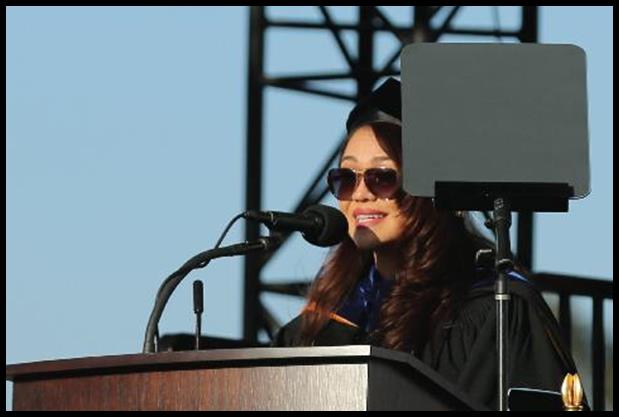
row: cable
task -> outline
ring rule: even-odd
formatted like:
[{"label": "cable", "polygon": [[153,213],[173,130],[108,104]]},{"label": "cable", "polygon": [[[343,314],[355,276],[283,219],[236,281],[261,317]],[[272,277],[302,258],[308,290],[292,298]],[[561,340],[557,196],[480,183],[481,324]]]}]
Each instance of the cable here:
[{"label": "cable", "polygon": [[224,230],[221,236],[217,242],[214,248],[218,248],[222,242],[225,236],[228,232],[231,227],[238,219],[243,217],[245,214],[244,212],[240,214],[239,214],[232,219],[228,224]]},{"label": "cable", "polygon": [[[228,223],[214,247],[213,249],[218,249],[228,232],[234,223],[239,219],[243,217],[244,213],[242,213],[237,215]],[[191,264],[191,260],[183,265],[179,270],[168,277],[164,281],[160,287],[157,295],[157,299],[160,295],[170,282],[174,280],[178,275],[180,271]],[[203,261],[203,262],[191,268],[194,269],[203,268],[207,265],[209,261]]]}]

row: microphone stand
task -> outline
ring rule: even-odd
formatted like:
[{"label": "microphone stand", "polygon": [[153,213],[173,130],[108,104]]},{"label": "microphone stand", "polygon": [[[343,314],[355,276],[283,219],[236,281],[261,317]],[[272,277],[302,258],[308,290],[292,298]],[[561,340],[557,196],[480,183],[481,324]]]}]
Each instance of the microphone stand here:
[{"label": "microphone stand", "polygon": [[508,290],[508,274],[513,268],[513,263],[511,256],[509,229],[511,225],[511,214],[508,200],[501,197],[496,197],[493,202],[493,209],[494,219],[491,223],[496,235],[496,252],[495,269],[497,273],[497,278],[495,284],[495,288],[497,335],[496,344],[498,358],[498,397],[499,411],[507,411],[507,386],[509,381],[508,374],[508,357],[509,353],[508,346],[508,311],[510,296]]},{"label": "microphone stand", "polygon": [[255,241],[236,244],[224,247],[219,247],[205,251],[195,256],[189,260],[175,272],[166,279],[159,288],[154,306],[147,325],[143,346],[143,353],[155,353],[155,334],[158,328],[158,324],[164,308],[173,292],[178,285],[193,269],[205,267],[211,260],[216,258],[250,253],[251,252],[269,250],[276,246],[281,242],[281,238],[275,235],[267,237],[261,237]]},{"label": "microphone stand", "polygon": [[496,305],[496,336],[498,405],[499,411],[507,411],[507,392],[510,381],[509,374],[508,318],[510,295],[508,288],[508,275],[514,268],[510,246],[509,229],[511,225],[511,211],[568,212],[568,199],[574,196],[573,186],[566,183],[474,182],[453,182],[435,181],[435,199],[434,204],[436,208],[446,210],[493,210],[493,217],[486,222],[487,227],[494,230],[496,238],[495,265],[496,280],[494,289]]}]

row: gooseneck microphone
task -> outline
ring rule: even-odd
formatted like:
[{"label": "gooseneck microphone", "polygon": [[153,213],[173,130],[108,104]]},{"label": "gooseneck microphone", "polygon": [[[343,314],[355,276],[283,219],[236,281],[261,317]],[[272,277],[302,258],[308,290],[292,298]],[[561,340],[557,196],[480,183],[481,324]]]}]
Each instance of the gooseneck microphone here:
[{"label": "gooseneck microphone", "polygon": [[[200,253],[191,258],[176,271],[164,280],[159,289],[146,328],[143,346],[143,353],[155,353],[156,349],[155,343],[159,320],[166,305],[172,293],[182,280],[194,269],[203,268],[212,260],[216,258],[249,254],[247,253],[270,251],[281,245],[282,237],[274,233],[267,237],[261,237],[256,240],[222,247],[220,245],[227,232],[234,222],[240,218],[262,222],[271,232],[294,231],[300,231],[305,239],[310,243],[319,246],[332,246],[342,241],[347,234],[348,228],[347,220],[341,212],[334,208],[322,205],[314,205],[309,207],[300,214],[295,214],[270,211],[265,212],[255,211],[248,211],[236,216],[226,227],[214,248]],[[199,335],[201,331],[201,324],[200,313],[203,308],[199,298],[201,293],[200,284],[196,284],[195,312],[197,317],[196,345],[199,349]]]},{"label": "gooseneck microphone", "polygon": [[348,229],[348,224],[344,215],[337,209],[325,205],[317,204],[309,207],[299,214],[273,211],[247,211],[242,215],[245,219],[257,221],[264,224],[269,230],[282,231],[300,231],[307,242],[322,247],[331,246],[341,242],[346,236]]},{"label": "gooseneck microphone", "polygon": [[162,313],[172,293],[182,280],[194,269],[205,267],[211,260],[222,257],[241,255],[253,252],[270,250],[279,245],[280,241],[278,237],[270,236],[260,238],[255,241],[246,242],[222,247],[218,246],[221,241],[212,249],[200,253],[189,260],[182,266],[163,281],[158,291],[153,309],[150,314],[145,333],[143,348],[143,353],[155,353],[155,337],[158,327],[158,323]]}]

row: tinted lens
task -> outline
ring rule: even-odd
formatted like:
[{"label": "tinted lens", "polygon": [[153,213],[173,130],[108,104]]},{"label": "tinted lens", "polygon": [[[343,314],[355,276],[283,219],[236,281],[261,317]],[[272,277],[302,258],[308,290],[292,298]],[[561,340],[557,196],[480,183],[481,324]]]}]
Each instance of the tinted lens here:
[{"label": "tinted lens", "polygon": [[332,194],[338,199],[350,199],[356,185],[356,173],[350,169],[344,168],[335,168],[330,170],[329,170],[327,179],[329,188]]},{"label": "tinted lens", "polygon": [[398,180],[398,176],[396,170],[389,168],[372,168],[365,171],[364,180],[366,187],[376,196],[380,198],[391,198],[395,194],[399,187]]}]

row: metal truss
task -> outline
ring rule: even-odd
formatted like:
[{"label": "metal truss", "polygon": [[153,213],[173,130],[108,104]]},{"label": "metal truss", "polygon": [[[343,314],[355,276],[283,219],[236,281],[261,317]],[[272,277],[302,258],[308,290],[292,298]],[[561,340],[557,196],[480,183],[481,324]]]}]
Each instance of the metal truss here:
[{"label": "metal truss", "polygon": [[[400,75],[395,65],[400,55],[401,47],[397,49],[380,68],[376,68],[374,60],[375,49],[374,38],[378,32],[391,32],[402,47],[411,42],[436,42],[446,35],[468,35],[501,39],[510,38],[523,42],[535,42],[537,38],[537,6],[521,6],[521,27],[517,30],[458,28],[453,25],[454,19],[464,6],[410,6],[411,24],[404,26],[394,24],[379,6],[358,6],[358,23],[338,23],[327,6],[315,6],[324,20],[319,23],[313,22],[267,19],[265,6],[250,6],[248,96],[247,165],[246,176],[246,210],[261,210],[263,122],[263,97],[267,88],[277,88],[297,91],[329,98],[355,102],[369,94],[381,77]],[[332,35],[335,45],[348,65],[346,71],[288,75],[272,77],[264,71],[265,31],[270,28],[326,31]],[[302,295],[307,286],[307,279],[286,284],[262,284],[261,271],[276,252],[263,255],[247,256],[245,260],[245,282],[244,339],[256,342],[259,329],[265,330],[270,337],[279,326],[275,319],[260,302],[261,291],[292,295]],[[318,171],[297,201],[294,211],[299,211],[322,200],[328,192],[323,176],[336,160],[341,141],[328,154]],[[518,230],[517,257],[525,265],[530,266],[532,258],[532,214],[519,214],[517,225]],[[354,80],[356,84],[356,95],[349,95],[323,87],[317,87],[315,83],[328,80]],[[358,41],[356,51],[351,51],[346,45],[342,35],[343,31],[356,32]],[[249,222],[246,226],[246,240],[253,240],[259,236],[260,226]],[[498,6],[490,6],[496,13]]]},{"label": "metal truss", "polygon": [[[327,98],[355,102],[369,94],[382,77],[400,75],[395,65],[400,55],[401,47],[377,69],[375,61],[375,35],[383,32],[392,33],[402,47],[412,42],[436,42],[446,35],[465,35],[483,38],[493,37],[498,41],[538,42],[538,8],[534,6],[519,6],[521,17],[520,27],[512,31],[499,28],[498,15],[499,6],[487,6],[494,14],[494,28],[456,27],[454,20],[467,6],[410,6],[410,25],[394,24],[380,6],[359,6],[357,23],[340,23],[333,17],[332,7],[316,6],[322,18],[322,22],[294,21],[267,18],[265,6],[251,6],[249,21],[249,52],[246,169],[246,210],[261,210],[262,183],[263,107],[265,91],[270,88],[287,89]],[[326,31],[332,36],[335,46],[347,64],[346,70],[272,76],[264,72],[265,31],[274,28],[304,31]],[[593,376],[593,409],[604,409],[604,331],[601,305],[604,299],[612,299],[612,285],[599,280],[546,274],[532,274],[545,291],[558,293],[560,297],[559,321],[569,340],[570,318],[569,295],[587,295],[594,299]],[[263,304],[260,296],[262,292],[300,296],[304,294],[310,282],[308,277],[291,278],[287,283],[268,284],[261,281],[261,272],[276,252],[246,256],[244,268],[244,324],[243,335],[245,342],[257,344],[259,331],[263,330],[271,338],[280,325],[275,317]],[[340,138],[335,147],[329,152],[313,178],[298,199],[293,211],[301,211],[308,206],[320,202],[328,192],[324,179],[326,172],[336,161],[341,142],[345,138]],[[516,259],[531,270],[533,249],[533,213],[518,213],[516,224],[517,230]],[[346,94],[318,85],[321,81],[352,80],[356,82],[356,94]],[[245,232],[245,240],[255,240],[260,234],[259,224],[247,222]],[[343,32],[354,32],[357,36],[357,48],[353,52],[344,41]],[[566,280],[571,281],[566,291]]]}]

